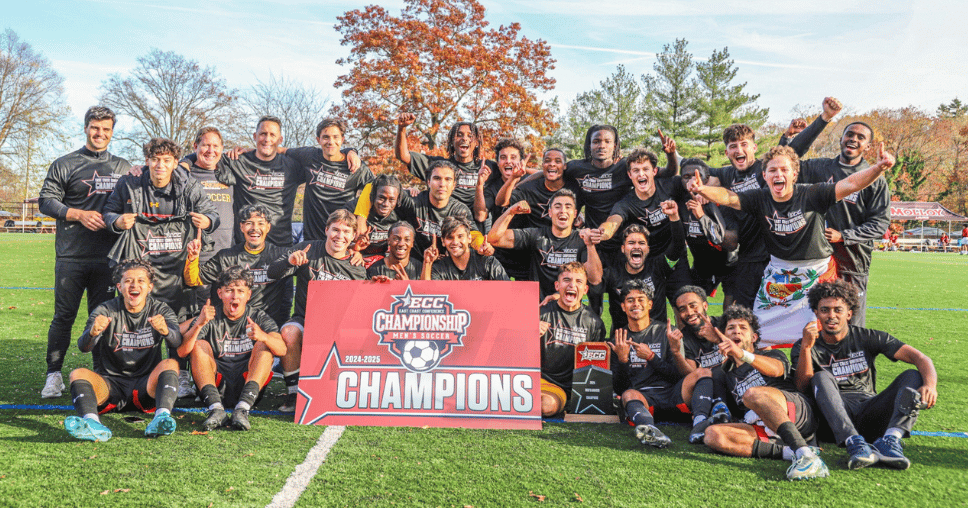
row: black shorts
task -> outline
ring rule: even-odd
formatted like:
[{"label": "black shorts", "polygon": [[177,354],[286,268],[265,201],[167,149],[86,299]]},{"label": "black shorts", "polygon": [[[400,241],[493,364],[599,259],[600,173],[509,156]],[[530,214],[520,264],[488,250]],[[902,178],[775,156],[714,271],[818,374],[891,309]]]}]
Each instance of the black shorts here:
[{"label": "black shorts", "polygon": [[155,399],[148,395],[147,385],[150,375],[134,378],[117,376],[101,375],[110,389],[107,401],[98,407],[98,413],[103,414],[110,411],[131,411],[136,409],[151,414],[155,409]]},{"label": "black shorts", "polygon": [[680,380],[670,387],[655,389],[639,390],[647,401],[649,410],[657,420],[682,420],[684,415],[691,415],[691,411],[682,397],[682,390],[683,380]]},{"label": "black shorts", "polygon": [[745,262],[741,261],[736,264],[728,275],[722,281],[724,292],[732,298],[734,302],[752,309],[755,299],[763,278],[764,271],[769,262],[768,258],[767,260],[752,262]]},{"label": "black shorts", "polygon": [[[243,388],[247,381],[248,373],[248,362],[218,362],[216,359],[216,387],[219,390],[223,405],[227,407],[234,407],[238,402]],[[270,376],[264,385],[260,387],[260,391],[255,403],[258,403],[261,399],[265,390],[272,378]]]},{"label": "black shorts", "polygon": [[[818,426],[818,422],[814,415],[813,406],[807,397],[798,392],[791,392],[784,390],[780,390],[787,402],[787,415],[793,423],[806,442],[815,442],[816,435]],[[765,442],[780,441],[779,436],[769,436],[764,427],[755,424],[757,438]]]}]

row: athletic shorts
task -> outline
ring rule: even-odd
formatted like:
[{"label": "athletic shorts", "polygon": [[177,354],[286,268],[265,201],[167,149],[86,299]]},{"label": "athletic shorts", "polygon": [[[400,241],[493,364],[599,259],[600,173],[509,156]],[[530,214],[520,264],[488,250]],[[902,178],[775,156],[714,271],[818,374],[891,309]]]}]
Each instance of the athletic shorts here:
[{"label": "athletic shorts", "polygon": [[[233,407],[237,404],[243,388],[247,381],[248,373],[248,362],[218,362],[216,359],[216,380],[215,384],[219,391],[223,404],[227,407]],[[264,384],[261,386],[260,391],[255,403],[262,399],[265,389],[273,377],[269,376]]]},{"label": "athletic shorts", "polygon": [[[780,390],[787,402],[787,416],[793,423],[805,441],[810,442],[815,441],[818,424],[817,420],[814,416],[812,405],[808,399],[802,394],[798,392],[792,392]],[[779,436],[771,436],[767,434],[766,428],[761,425],[754,425],[758,439],[764,442],[780,441]]]},{"label": "athletic shorts", "polygon": [[148,395],[147,385],[150,375],[134,378],[117,376],[101,375],[108,386],[109,392],[107,401],[98,407],[98,413],[102,414],[112,411],[130,411],[136,409],[146,413],[153,413],[155,409],[155,399]]},{"label": "athletic shorts", "polygon": [[282,329],[286,326],[291,326],[289,325],[295,326],[299,328],[300,332],[304,332],[305,318],[300,316],[293,316],[280,327],[280,333]]},{"label": "athletic shorts", "polygon": [[691,412],[682,397],[682,390],[683,380],[680,380],[672,386],[664,388],[655,389],[639,390],[646,399],[648,404],[648,409],[656,419],[681,419],[683,415],[689,415]]}]

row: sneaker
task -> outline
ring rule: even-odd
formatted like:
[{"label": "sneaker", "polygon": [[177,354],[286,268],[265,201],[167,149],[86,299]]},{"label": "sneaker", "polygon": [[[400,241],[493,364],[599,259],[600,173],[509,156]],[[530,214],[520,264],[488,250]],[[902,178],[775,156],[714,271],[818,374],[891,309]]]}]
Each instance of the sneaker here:
[{"label": "sneaker", "polygon": [[878,462],[878,457],[863,437],[859,435],[849,437],[845,443],[849,457],[847,464],[848,469],[854,470],[870,466]]},{"label": "sneaker", "polygon": [[635,436],[642,444],[651,446],[657,448],[663,448],[668,447],[671,443],[671,439],[662,433],[658,428],[653,425],[638,425],[635,429]]},{"label": "sneaker", "polygon": [[278,411],[283,412],[294,412],[296,408],[296,393],[290,393],[285,396],[285,400],[283,404],[278,407]]},{"label": "sneaker", "polygon": [[883,436],[875,441],[872,445],[874,452],[877,456],[877,461],[888,467],[901,470],[905,470],[909,468],[911,464],[910,460],[903,455],[902,443],[900,439],[894,436]]},{"label": "sneaker", "polygon": [[65,388],[61,372],[53,372],[47,374],[45,385],[41,393],[42,398],[46,399],[51,398],[56,398],[62,396],[62,393]]},{"label": "sneaker", "polygon": [[811,450],[811,453],[804,453],[799,459],[795,459],[792,464],[788,469],[786,473],[787,478],[792,481],[829,477],[829,470],[821,458]]},{"label": "sneaker", "polygon": [[729,410],[727,406],[724,402],[720,401],[715,404],[712,408],[710,417],[708,418],[709,424],[725,423],[729,423],[732,418]]},{"label": "sneaker", "polygon": [[699,444],[703,443],[706,429],[712,424],[711,418],[707,418],[695,425],[693,427],[688,439],[689,443],[694,444]]},{"label": "sneaker", "polygon": [[237,430],[241,430],[245,431],[250,430],[251,426],[248,418],[250,410],[246,409],[237,408],[233,410],[231,421],[232,427]]},{"label": "sneaker", "polygon": [[73,438],[98,442],[104,442],[108,440],[112,437],[112,433],[108,428],[98,421],[92,418],[81,418],[77,416],[68,416],[64,422],[65,429]]},{"label": "sneaker", "polygon": [[176,430],[176,422],[169,413],[164,413],[160,414],[157,414],[147,426],[144,434],[148,437],[154,437],[170,435]]},{"label": "sneaker", "polygon": [[178,377],[179,385],[177,396],[177,398],[183,398],[195,396],[196,392],[190,372],[185,370],[181,370]]},{"label": "sneaker", "polygon": [[215,408],[207,412],[205,421],[203,423],[203,427],[205,431],[209,431],[227,424],[229,420],[229,416],[223,408]]}]

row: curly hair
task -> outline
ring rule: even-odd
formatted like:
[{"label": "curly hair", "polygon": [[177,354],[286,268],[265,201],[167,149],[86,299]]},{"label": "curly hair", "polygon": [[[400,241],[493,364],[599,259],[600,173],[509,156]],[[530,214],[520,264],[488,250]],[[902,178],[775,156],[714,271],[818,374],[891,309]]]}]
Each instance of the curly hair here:
[{"label": "curly hair", "polygon": [[171,155],[177,160],[181,158],[181,148],[172,140],[165,138],[156,137],[151,139],[145,144],[143,146],[143,153],[146,159],[162,155]]},{"label": "curly hair", "polygon": [[748,125],[742,124],[732,124],[723,131],[723,142],[728,145],[730,143],[745,140],[755,141],[755,133]]},{"label": "curly hair", "polygon": [[754,349],[760,340],[760,325],[757,316],[748,308],[741,305],[735,304],[727,307],[720,318],[719,323],[719,329],[724,332],[729,321],[736,320],[741,320],[746,321],[749,325],[756,338],[753,343]]},{"label": "curly hair", "polygon": [[113,273],[113,278],[116,283],[120,283],[125,273],[130,270],[139,269],[143,270],[148,274],[149,283],[154,283],[155,273],[153,267],[146,259],[129,259],[123,261],[116,266]]},{"label": "curly hair", "polygon": [[625,299],[631,292],[636,291],[643,292],[650,301],[654,301],[654,292],[652,288],[647,285],[640,279],[632,279],[625,283],[621,288],[619,302],[624,301]]},{"label": "curly hair", "polygon": [[476,124],[464,121],[453,124],[448,133],[446,149],[449,157],[453,157],[456,152],[455,141],[457,134],[461,126],[468,126],[477,142],[473,152],[473,160],[478,161],[480,158],[480,150],[482,142],[480,132]]},{"label": "curly hair", "polygon": [[841,279],[832,281],[819,283],[809,290],[808,295],[808,300],[811,311],[816,312],[820,301],[826,298],[839,298],[848,306],[850,310],[856,312],[859,302],[857,288],[851,283]]},{"label": "curly hair", "polygon": [[510,147],[517,149],[519,153],[519,158],[523,160],[525,156],[526,149],[523,143],[519,140],[515,138],[502,138],[495,144],[494,149],[495,160],[499,159],[500,153],[503,149]]},{"label": "curly hair", "polygon": [[247,287],[251,289],[254,284],[254,276],[249,268],[238,265],[227,267],[219,276],[216,285],[216,289],[220,289],[226,287],[235,282],[241,282]]},{"label": "curly hair", "polygon": [[647,161],[651,163],[653,169],[658,167],[658,156],[653,152],[643,148],[636,148],[628,157],[627,162],[629,166],[633,163],[641,163]]},{"label": "curly hair", "polygon": [[774,159],[780,157],[786,157],[791,161],[792,169],[797,173],[799,173],[800,167],[800,159],[794,149],[787,146],[773,146],[762,158],[763,167],[766,168],[769,162]]}]

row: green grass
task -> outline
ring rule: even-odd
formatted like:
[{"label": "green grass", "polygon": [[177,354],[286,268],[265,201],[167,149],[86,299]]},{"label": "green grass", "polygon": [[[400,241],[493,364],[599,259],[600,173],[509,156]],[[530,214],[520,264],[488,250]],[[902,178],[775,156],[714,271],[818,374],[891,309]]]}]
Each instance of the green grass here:
[{"label": "green grass", "polygon": [[[297,506],[516,506],[533,504],[599,506],[915,506],[964,506],[968,497],[968,438],[914,436],[904,443],[914,466],[905,472],[877,469],[846,471],[844,450],[826,443],[823,455],[833,475],[826,480],[804,483],[785,482],[786,462],[730,458],[685,443],[687,430],[680,426],[665,427],[675,443],[671,449],[659,451],[640,448],[626,425],[546,423],[542,431],[348,427]],[[116,413],[104,418],[116,437],[106,443],[76,442],[63,431],[62,420],[72,411],[0,410],[0,506],[265,506],[321,435],[323,428],[293,425],[285,416],[254,416],[251,433],[220,431],[198,436],[202,414],[177,412],[179,429],[170,437],[152,440],[143,439],[144,422],[128,422]],[[957,254],[875,253],[869,297],[869,327],[887,330],[933,358],[940,375],[938,407],[923,412],[915,430],[964,432],[968,394],[967,364],[968,311],[893,309],[949,308],[968,309],[968,258]],[[53,291],[0,289],[0,404],[45,404],[39,395],[43,377],[47,329],[52,312]],[[0,287],[51,287],[53,283],[53,236],[0,234]],[[880,359],[877,365],[882,386],[907,366]],[[72,346],[64,370],[89,365],[91,359]],[[276,381],[258,409],[270,409],[279,404],[282,385]],[[81,332],[84,310],[76,323],[74,338]],[[61,405],[70,404],[66,396],[51,402]]]}]

